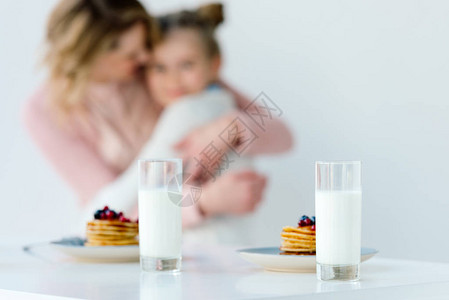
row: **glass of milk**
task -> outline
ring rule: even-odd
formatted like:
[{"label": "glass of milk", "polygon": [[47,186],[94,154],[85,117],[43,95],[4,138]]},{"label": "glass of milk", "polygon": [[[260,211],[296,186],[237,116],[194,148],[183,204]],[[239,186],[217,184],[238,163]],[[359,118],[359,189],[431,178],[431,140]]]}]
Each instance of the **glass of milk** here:
[{"label": "glass of milk", "polygon": [[155,159],[153,160],[139,160],[138,206],[139,214],[139,243],[141,268],[145,271],[170,271],[175,272],[180,271],[181,265],[182,219],[181,214],[181,208],[174,199],[182,199],[182,159]]},{"label": "glass of milk", "polygon": [[321,280],[347,280],[354,281],[359,279],[360,275],[359,267],[361,259],[361,203],[362,199],[361,178],[361,161],[336,161],[334,162],[316,162],[315,214],[316,218],[316,249],[317,277]]}]

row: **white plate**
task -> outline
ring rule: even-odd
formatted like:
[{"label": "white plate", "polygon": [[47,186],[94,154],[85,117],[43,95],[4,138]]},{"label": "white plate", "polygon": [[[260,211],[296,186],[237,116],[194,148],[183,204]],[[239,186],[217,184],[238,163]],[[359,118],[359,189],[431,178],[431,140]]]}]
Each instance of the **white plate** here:
[{"label": "white plate", "polygon": [[139,245],[115,246],[84,246],[85,239],[76,238],[65,238],[61,240],[51,242],[50,245],[54,248],[76,259],[90,261],[113,262],[120,262],[139,261]]},{"label": "white plate", "polygon": [[[272,271],[291,272],[314,272],[316,269],[316,262],[315,255],[280,255],[280,251],[278,247],[267,247],[265,248],[250,248],[237,250],[240,255],[246,260],[255,264],[262,266],[264,269]],[[361,248],[361,262],[367,260],[379,252],[375,249],[369,248]]]}]

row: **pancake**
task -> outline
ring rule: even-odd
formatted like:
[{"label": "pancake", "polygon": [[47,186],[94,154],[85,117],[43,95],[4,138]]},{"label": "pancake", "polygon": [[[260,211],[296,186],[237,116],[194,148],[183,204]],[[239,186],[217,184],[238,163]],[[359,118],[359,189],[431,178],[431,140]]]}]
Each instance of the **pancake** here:
[{"label": "pancake", "polygon": [[125,222],[113,220],[92,220],[94,221],[90,221],[86,224],[89,226],[92,226],[104,228],[110,227],[127,228],[138,228],[138,224],[133,222]]},{"label": "pancake", "polygon": [[315,231],[310,229],[313,226],[296,227],[287,226],[283,227],[283,229],[284,232],[290,232],[294,233],[310,235],[315,236]]},{"label": "pancake", "polygon": [[281,237],[290,238],[296,240],[304,240],[315,241],[316,239],[315,235],[308,235],[291,232],[282,232],[281,235]]},{"label": "pancake", "polygon": [[315,241],[304,241],[300,240],[292,241],[287,241],[283,240],[282,242],[282,246],[297,248],[315,249],[316,246]]},{"label": "pancake", "polygon": [[280,250],[287,252],[302,253],[313,253],[313,254],[315,253],[315,249],[302,249],[292,248],[284,247],[280,247]]},{"label": "pancake", "polygon": [[280,254],[285,255],[310,255],[315,254],[316,248],[316,241],[315,230],[312,230],[312,225],[308,226],[300,226],[296,227],[288,226],[283,227],[281,234],[281,245],[280,250],[285,252],[281,252]]},{"label": "pancake", "polygon": [[86,234],[96,234],[105,235],[124,236],[133,236],[137,235],[138,231],[137,230],[131,231],[126,231],[116,230],[118,231],[113,230],[109,230],[93,229],[88,228],[86,232],[88,233]]},{"label": "pancake", "polygon": [[[86,233],[87,241],[84,246],[114,246],[137,245],[139,244],[137,237],[138,233],[138,222],[132,222],[128,219],[122,217],[122,214],[117,216],[115,212],[112,213],[118,217],[115,219],[96,219],[88,222],[86,228]],[[109,211],[106,207],[103,211]],[[99,210],[97,213],[103,212]]]},{"label": "pancake", "polygon": [[136,233],[120,234],[106,234],[100,231],[96,232],[89,232],[89,230],[86,234],[87,237],[101,238],[108,239],[123,239],[135,237],[137,235]]},{"label": "pancake", "polygon": [[283,252],[278,253],[281,255],[315,255],[315,251],[311,252],[299,252],[295,250],[292,250],[292,252],[283,250],[281,246],[280,250],[285,251]]},{"label": "pancake", "polygon": [[138,229],[138,227],[127,227],[115,225],[114,226],[110,225],[105,226],[97,225],[87,225],[87,228],[90,228],[98,230],[105,230],[124,231],[137,231]]},{"label": "pancake", "polygon": [[138,240],[134,239],[130,239],[126,240],[118,240],[114,241],[100,240],[88,240],[87,244],[86,242],[85,245],[86,246],[116,246],[135,245],[139,245]]}]

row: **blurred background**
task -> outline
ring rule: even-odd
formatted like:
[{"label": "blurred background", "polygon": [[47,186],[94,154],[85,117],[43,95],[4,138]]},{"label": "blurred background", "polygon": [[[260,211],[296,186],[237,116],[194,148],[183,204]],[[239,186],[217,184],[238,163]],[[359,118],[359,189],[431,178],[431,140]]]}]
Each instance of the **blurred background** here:
[{"label": "blurred background", "polygon": [[[282,118],[291,128],[296,139],[295,148],[287,155],[258,158],[258,169],[270,176],[269,186],[264,203],[254,216],[255,227],[254,234],[257,245],[279,245],[281,226],[295,225],[300,215],[314,215],[314,161],[319,160],[363,160],[363,246],[379,248],[381,256],[441,261],[449,262],[449,242],[445,234],[449,229],[449,196],[446,192],[449,181],[449,25],[449,1],[326,1],[225,1],[225,23],[218,33],[224,56],[223,79],[252,99],[263,91],[283,110]],[[44,77],[45,73],[38,65],[46,18],[57,0],[0,0],[0,65],[1,117],[0,177],[1,199],[0,236],[10,239],[28,238],[30,242],[59,238],[68,233],[77,213],[77,202],[72,193],[43,158],[29,138],[20,122],[20,108]],[[155,14],[196,6],[206,1],[145,0],[145,4],[150,13]]]}]

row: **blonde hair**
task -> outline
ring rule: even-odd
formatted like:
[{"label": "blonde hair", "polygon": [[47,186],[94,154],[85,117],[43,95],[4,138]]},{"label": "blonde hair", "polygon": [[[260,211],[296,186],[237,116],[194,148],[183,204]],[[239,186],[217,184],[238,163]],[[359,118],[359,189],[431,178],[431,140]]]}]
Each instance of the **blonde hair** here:
[{"label": "blonde hair", "polygon": [[136,0],[61,0],[52,12],[47,25],[46,43],[47,49],[44,62],[49,67],[50,98],[49,96],[50,105],[58,111],[58,116],[63,118],[72,111],[78,109],[83,110],[82,98],[88,81],[92,63],[99,55],[117,46],[117,40],[123,32],[140,22],[145,26],[147,32],[146,41],[146,47],[151,48],[153,41],[156,37],[157,32],[152,20],[142,5]]}]

